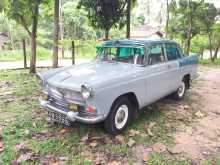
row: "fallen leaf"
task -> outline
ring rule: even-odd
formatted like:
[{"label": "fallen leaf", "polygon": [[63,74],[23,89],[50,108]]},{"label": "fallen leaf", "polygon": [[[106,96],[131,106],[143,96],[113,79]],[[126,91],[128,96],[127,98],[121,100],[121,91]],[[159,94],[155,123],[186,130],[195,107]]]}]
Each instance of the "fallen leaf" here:
[{"label": "fallen leaf", "polygon": [[200,111],[198,111],[194,114],[199,118],[201,118],[205,116],[205,114],[204,114]]},{"label": "fallen leaf", "polygon": [[154,152],[162,153],[166,151],[166,146],[162,143],[155,143],[152,147]]},{"label": "fallen leaf", "polygon": [[58,158],[60,159],[58,160],[63,161],[68,161],[69,160],[68,157],[62,156]]},{"label": "fallen leaf", "polygon": [[126,144],[130,147],[131,147],[135,145],[135,141],[133,139],[129,139],[128,143]]},{"label": "fallen leaf", "polygon": [[167,152],[170,152],[172,154],[180,154],[182,152],[182,148],[179,148],[181,147],[177,145],[171,148],[166,149],[169,151]]},{"label": "fallen leaf", "polygon": [[121,165],[121,163],[116,161],[111,161],[113,162],[110,162],[106,165]]},{"label": "fallen leaf", "polygon": [[147,132],[149,136],[153,136],[154,135],[149,127],[147,130]]},{"label": "fallen leaf", "polygon": [[156,124],[155,122],[150,122],[148,128],[152,129]]},{"label": "fallen leaf", "polygon": [[53,162],[52,161],[51,165],[59,165],[59,162],[57,161]]},{"label": "fallen leaf", "polygon": [[69,131],[67,130],[69,129],[64,128],[60,130],[59,132],[60,134],[64,134]]},{"label": "fallen leaf", "polygon": [[184,110],[188,110],[189,108],[188,104],[187,106],[186,104],[184,107]]},{"label": "fallen leaf", "polygon": [[21,163],[28,160],[32,160],[31,159],[33,155],[33,153],[28,153],[20,155],[18,159],[16,161],[17,163]]},{"label": "fallen leaf", "polygon": [[146,162],[149,160],[149,154],[144,154],[143,157],[143,161]]},{"label": "fallen leaf", "polygon": [[96,147],[98,145],[97,141],[91,141],[93,142],[89,143],[89,146],[94,147]]},{"label": "fallen leaf", "polygon": [[118,135],[115,137],[121,144],[125,143],[124,137],[122,135]]},{"label": "fallen leaf", "polygon": [[136,135],[139,135],[140,133],[141,132],[133,129],[132,129],[130,130],[129,131],[129,136],[132,137]]},{"label": "fallen leaf", "polygon": [[31,131],[30,130],[26,130],[23,132],[27,135],[30,135],[31,133]]},{"label": "fallen leaf", "polygon": [[32,125],[35,129],[37,126],[35,122],[33,122]]},{"label": "fallen leaf", "polygon": [[85,143],[86,142],[87,142],[89,138],[88,135],[89,134],[85,135],[86,136],[82,137],[80,141]]},{"label": "fallen leaf", "polygon": [[25,142],[21,142],[21,143],[15,145],[15,149],[18,150],[24,149],[26,144]]}]

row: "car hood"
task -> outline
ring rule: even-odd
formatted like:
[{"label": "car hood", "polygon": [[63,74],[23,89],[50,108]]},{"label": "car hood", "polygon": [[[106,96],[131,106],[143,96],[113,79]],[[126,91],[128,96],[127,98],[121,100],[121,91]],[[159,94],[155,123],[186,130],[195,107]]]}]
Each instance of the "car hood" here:
[{"label": "car hood", "polygon": [[119,77],[123,77],[126,75],[131,74],[131,69],[136,68],[141,68],[132,64],[116,62],[99,62],[95,61],[90,63],[84,64],[80,64],[80,65],[63,68],[62,68],[48,77],[47,82],[51,85],[62,88],[70,89],[79,91],[81,89],[81,85],[85,84],[89,84],[93,87],[99,87],[102,85],[107,85],[107,83],[112,83],[111,79],[112,80],[118,79]]}]

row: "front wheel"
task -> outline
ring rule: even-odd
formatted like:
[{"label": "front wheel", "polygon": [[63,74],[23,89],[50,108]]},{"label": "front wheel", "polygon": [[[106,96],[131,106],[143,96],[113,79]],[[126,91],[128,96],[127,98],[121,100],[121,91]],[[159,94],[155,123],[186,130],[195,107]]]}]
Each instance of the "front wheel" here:
[{"label": "front wheel", "polygon": [[179,100],[183,99],[184,95],[185,97],[186,88],[186,84],[187,84],[185,79],[183,79],[179,87],[176,92],[173,93],[173,96],[175,100]]},{"label": "front wheel", "polygon": [[131,117],[131,112],[132,106],[128,99],[126,97],[122,97],[117,100],[116,101],[113,105],[109,114],[105,121],[105,128],[109,133],[114,135],[117,134],[121,133],[124,129],[125,130],[128,125],[129,122]]}]

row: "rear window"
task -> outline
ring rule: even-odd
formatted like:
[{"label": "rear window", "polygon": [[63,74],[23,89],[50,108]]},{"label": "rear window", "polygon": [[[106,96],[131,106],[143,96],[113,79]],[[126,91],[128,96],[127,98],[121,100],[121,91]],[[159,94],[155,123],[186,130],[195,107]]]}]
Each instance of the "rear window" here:
[{"label": "rear window", "polygon": [[175,60],[180,58],[180,53],[178,48],[176,44],[166,44],[166,46],[165,47],[168,60]]}]

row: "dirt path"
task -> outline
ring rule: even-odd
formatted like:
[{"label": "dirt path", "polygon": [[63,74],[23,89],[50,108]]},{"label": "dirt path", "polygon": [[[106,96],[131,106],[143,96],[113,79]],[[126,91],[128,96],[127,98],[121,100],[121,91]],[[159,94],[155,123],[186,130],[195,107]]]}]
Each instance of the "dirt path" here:
[{"label": "dirt path", "polygon": [[[201,67],[199,73],[199,77],[198,82],[192,89],[200,98],[198,104],[197,102],[199,108],[195,111],[198,112],[194,114],[196,119],[190,126],[186,126],[183,131],[177,131],[174,135],[176,144],[173,149],[174,151],[186,153],[190,157],[196,159],[206,159],[220,154],[220,69],[208,68]],[[192,96],[195,97],[197,96]]]},{"label": "dirt path", "polygon": [[[0,62],[0,70],[7,69],[19,69],[24,67],[23,61],[12,61],[10,62]],[[37,61],[36,64],[37,67],[48,67],[52,66],[52,61],[50,60],[46,60],[42,61]],[[72,61],[68,59],[59,59],[59,66],[68,66],[72,65]],[[76,64],[78,64],[85,63],[91,61],[88,59],[78,59],[80,60],[76,60]],[[29,66],[29,60],[27,65]]]}]

